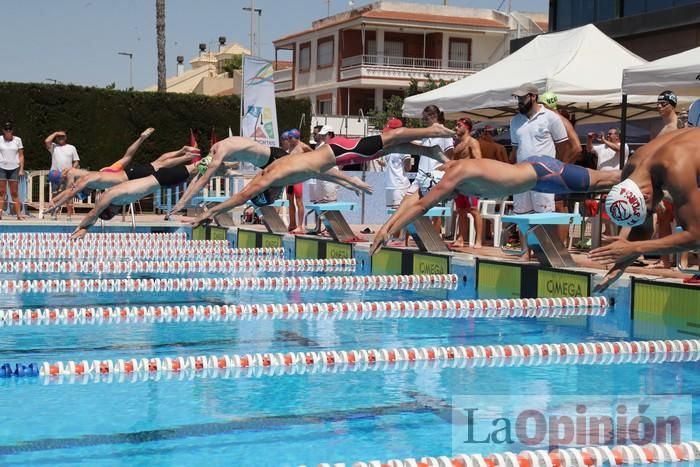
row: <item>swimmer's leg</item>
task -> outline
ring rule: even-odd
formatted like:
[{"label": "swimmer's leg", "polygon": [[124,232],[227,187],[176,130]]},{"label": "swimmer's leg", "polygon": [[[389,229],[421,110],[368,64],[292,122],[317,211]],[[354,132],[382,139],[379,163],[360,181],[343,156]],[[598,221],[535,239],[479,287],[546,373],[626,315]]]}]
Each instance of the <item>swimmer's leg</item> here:
[{"label": "swimmer's leg", "polygon": [[128,165],[130,164],[135,154],[138,150],[143,142],[155,131],[153,128],[146,128],[139,136],[127,149],[121,159],[112,165],[119,165],[122,171]]}]

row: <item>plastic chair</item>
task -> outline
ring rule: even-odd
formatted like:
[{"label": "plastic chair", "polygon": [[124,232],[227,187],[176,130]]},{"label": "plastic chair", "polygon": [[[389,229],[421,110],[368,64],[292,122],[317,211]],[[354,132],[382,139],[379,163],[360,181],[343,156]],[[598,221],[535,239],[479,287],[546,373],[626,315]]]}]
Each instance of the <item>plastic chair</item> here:
[{"label": "plastic chair", "polygon": [[501,218],[509,204],[510,203],[501,199],[497,200],[479,200],[479,210],[483,220],[492,222],[494,233],[494,247],[500,248],[501,244],[502,226]]}]

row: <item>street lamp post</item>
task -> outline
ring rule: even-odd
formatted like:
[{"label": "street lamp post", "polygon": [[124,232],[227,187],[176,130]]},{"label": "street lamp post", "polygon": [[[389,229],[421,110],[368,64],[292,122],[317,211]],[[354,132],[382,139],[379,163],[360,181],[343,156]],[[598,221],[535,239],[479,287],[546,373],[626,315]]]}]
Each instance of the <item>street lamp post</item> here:
[{"label": "street lamp post", "polygon": [[[250,52],[252,56],[254,53],[254,46],[255,42],[257,42],[258,48],[257,53],[259,57],[261,55],[260,48],[260,18],[262,13],[262,9],[254,8],[254,0],[251,0],[251,7],[243,7],[242,10],[251,12],[250,35]],[[258,13],[258,26],[257,28],[258,32],[257,36],[257,41],[253,41],[255,36],[254,32],[254,13]]]},{"label": "street lamp post", "polygon": [[48,81],[54,84],[58,84],[59,82],[58,80],[51,78],[46,78],[45,81]]},{"label": "street lamp post", "polygon": [[118,55],[128,56],[129,58],[129,76],[130,82],[129,80],[130,85],[130,89],[133,89],[133,53],[123,52],[118,52]]}]

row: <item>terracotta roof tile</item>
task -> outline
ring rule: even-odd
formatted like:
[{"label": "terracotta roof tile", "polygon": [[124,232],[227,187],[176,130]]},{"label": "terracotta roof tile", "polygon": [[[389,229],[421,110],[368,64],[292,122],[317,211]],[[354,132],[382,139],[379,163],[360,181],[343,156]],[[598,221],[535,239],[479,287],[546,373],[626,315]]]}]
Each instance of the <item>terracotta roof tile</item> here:
[{"label": "terracotta roof tile", "polygon": [[406,21],[466,26],[479,27],[485,27],[503,29],[508,29],[508,25],[500,21],[493,19],[474,17],[450,16],[416,13],[401,12],[384,10],[367,9],[364,11],[358,11],[333,21],[324,21],[316,27],[309,28],[305,30],[286,35],[274,40],[273,43],[279,42],[303,35],[312,32],[321,30],[354,20],[361,17],[366,18]]}]

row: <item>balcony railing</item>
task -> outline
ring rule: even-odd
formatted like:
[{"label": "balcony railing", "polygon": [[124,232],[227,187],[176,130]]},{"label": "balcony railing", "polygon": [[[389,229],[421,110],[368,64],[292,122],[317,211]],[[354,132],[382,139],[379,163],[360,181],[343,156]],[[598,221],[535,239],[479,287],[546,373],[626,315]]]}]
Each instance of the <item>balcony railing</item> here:
[{"label": "balcony railing", "polygon": [[422,69],[445,69],[466,70],[475,71],[483,69],[488,64],[456,60],[448,60],[446,64],[442,59],[405,57],[374,55],[358,55],[351,57],[343,58],[341,62],[341,69],[351,68],[357,66],[381,66]]}]

